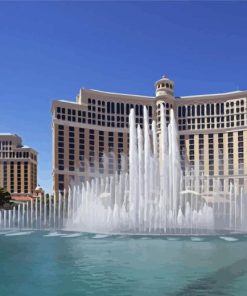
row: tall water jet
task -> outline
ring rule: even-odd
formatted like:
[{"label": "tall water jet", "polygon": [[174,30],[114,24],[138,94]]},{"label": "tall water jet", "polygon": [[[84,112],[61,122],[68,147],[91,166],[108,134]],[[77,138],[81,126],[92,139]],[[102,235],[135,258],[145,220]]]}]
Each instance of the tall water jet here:
[{"label": "tall water jet", "polygon": [[[161,106],[161,125],[158,132],[154,121],[150,130],[147,108],[144,108],[144,114],[143,129],[136,123],[134,109],[131,110],[129,118],[130,135],[129,146],[129,173],[121,171],[109,176],[101,176],[81,187],[80,194],[74,186],[68,198],[68,212],[67,229],[77,229],[82,231],[103,232],[155,233],[184,233],[211,232],[215,230],[215,222],[213,205],[208,205],[207,201],[202,198],[199,191],[198,182],[194,180],[196,169],[192,171],[188,168],[190,178],[182,173],[177,129],[173,109],[170,113],[170,123],[167,123],[163,106]],[[228,214],[236,216],[236,211],[232,213],[232,206]],[[71,203],[73,208],[73,220],[70,211]],[[237,203],[236,197],[233,203]]]},{"label": "tall water jet", "polygon": [[[173,109],[170,113],[170,123],[166,122],[166,115],[162,104],[160,112],[160,126],[153,121],[151,125],[146,108],[144,108],[143,126],[136,123],[134,110],[131,110],[129,121],[130,128],[129,133],[129,155],[121,155],[121,169],[109,175],[101,174],[89,181],[79,184],[70,184],[68,192],[61,192],[57,195],[37,199],[15,206],[13,210],[0,210],[0,228],[5,229],[9,228],[54,229],[66,229],[90,232],[120,233],[181,234],[209,234],[228,231],[242,232],[247,230],[247,220],[246,216],[247,204],[247,197],[241,186],[231,182],[229,192],[224,191],[223,197],[219,190],[219,178],[200,174],[199,163],[195,162],[194,166],[184,163],[182,167],[178,142],[178,134]],[[108,170],[110,165],[117,168],[116,161],[111,152],[101,160],[104,165],[104,173]],[[209,181],[213,184],[213,190],[210,196],[206,195]]]}]

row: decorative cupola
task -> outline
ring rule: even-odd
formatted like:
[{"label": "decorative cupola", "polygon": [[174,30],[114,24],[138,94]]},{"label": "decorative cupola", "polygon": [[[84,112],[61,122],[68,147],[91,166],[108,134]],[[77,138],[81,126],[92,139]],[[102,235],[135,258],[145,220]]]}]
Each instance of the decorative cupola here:
[{"label": "decorative cupola", "polygon": [[44,196],[44,192],[43,188],[39,185],[35,188],[35,194],[36,196],[34,197],[43,197]]},{"label": "decorative cupola", "polygon": [[162,78],[155,83],[156,95],[156,97],[163,96],[168,96],[166,95],[174,96],[174,82],[164,75],[163,74]]}]

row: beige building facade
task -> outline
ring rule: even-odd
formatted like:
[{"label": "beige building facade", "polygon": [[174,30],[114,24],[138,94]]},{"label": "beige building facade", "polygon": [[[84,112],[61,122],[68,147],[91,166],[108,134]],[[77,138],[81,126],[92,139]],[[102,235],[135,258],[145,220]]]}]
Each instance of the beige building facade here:
[{"label": "beige building facade", "polygon": [[[53,157],[53,188],[55,192],[67,189],[70,183],[88,180],[100,173],[111,174],[119,168],[122,154],[128,155],[129,130],[128,125],[130,109],[134,108],[137,122],[142,126],[143,122],[143,106],[147,106],[150,124],[152,120],[156,121],[158,134],[160,127],[160,106],[164,106],[167,122],[169,123],[170,109],[174,110],[178,128],[180,151],[182,159],[182,166],[196,167],[203,178],[204,191],[209,193],[214,190],[216,180],[219,191],[229,191],[229,184],[233,182],[247,188],[246,178],[247,174],[247,130],[246,105],[247,91],[240,91],[217,94],[180,97],[174,96],[174,82],[166,77],[163,77],[155,83],[155,96],[143,96],[104,92],[95,90],[81,89],[75,101],[55,100],[52,105]],[[107,168],[104,162],[104,154],[108,156]]]},{"label": "beige building facade", "polygon": [[33,196],[35,189],[37,185],[37,152],[33,149],[29,147],[22,145],[22,139],[18,135],[14,134],[4,134],[0,133],[0,187],[4,188],[14,196]]}]

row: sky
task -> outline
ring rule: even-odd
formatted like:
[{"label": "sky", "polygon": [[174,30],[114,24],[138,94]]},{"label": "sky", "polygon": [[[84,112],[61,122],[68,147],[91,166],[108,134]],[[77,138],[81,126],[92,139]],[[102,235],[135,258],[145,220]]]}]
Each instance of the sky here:
[{"label": "sky", "polygon": [[38,182],[46,191],[52,192],[52,139],[51,104],[54,99],[64,99],[74,101],[81,87],[124,93],[154,95],[154,83],[164,74],[175,81],[175,96],[223,92],[247,89],[247,14],[247,2],[174,2],[105,2],[101,1],[97,2],[30,2],[0,2],[0,132],[15,133],[21,136],[24,144],[32,147],[39,152]]}]

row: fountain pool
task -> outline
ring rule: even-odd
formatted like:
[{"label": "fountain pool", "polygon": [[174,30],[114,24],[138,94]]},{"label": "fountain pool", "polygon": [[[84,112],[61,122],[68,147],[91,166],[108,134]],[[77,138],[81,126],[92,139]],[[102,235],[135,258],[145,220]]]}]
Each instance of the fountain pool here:
[{"label": "fountain pool", "polygon": [[70,232],[27,231],[23,232],[1,232],[0,237],[0,287],[1,295],[19,296],[23,295],[50,296],[58,295],[83,296],[92,295],[96,296],[111,295],[125,296],[130,295],[140,296],[147,295],[157,296],[166,295],[197,295],[246,295],[247,283],[247,238],[242,236],[221,237],[176,237],[108,235],[91,234]]}]

